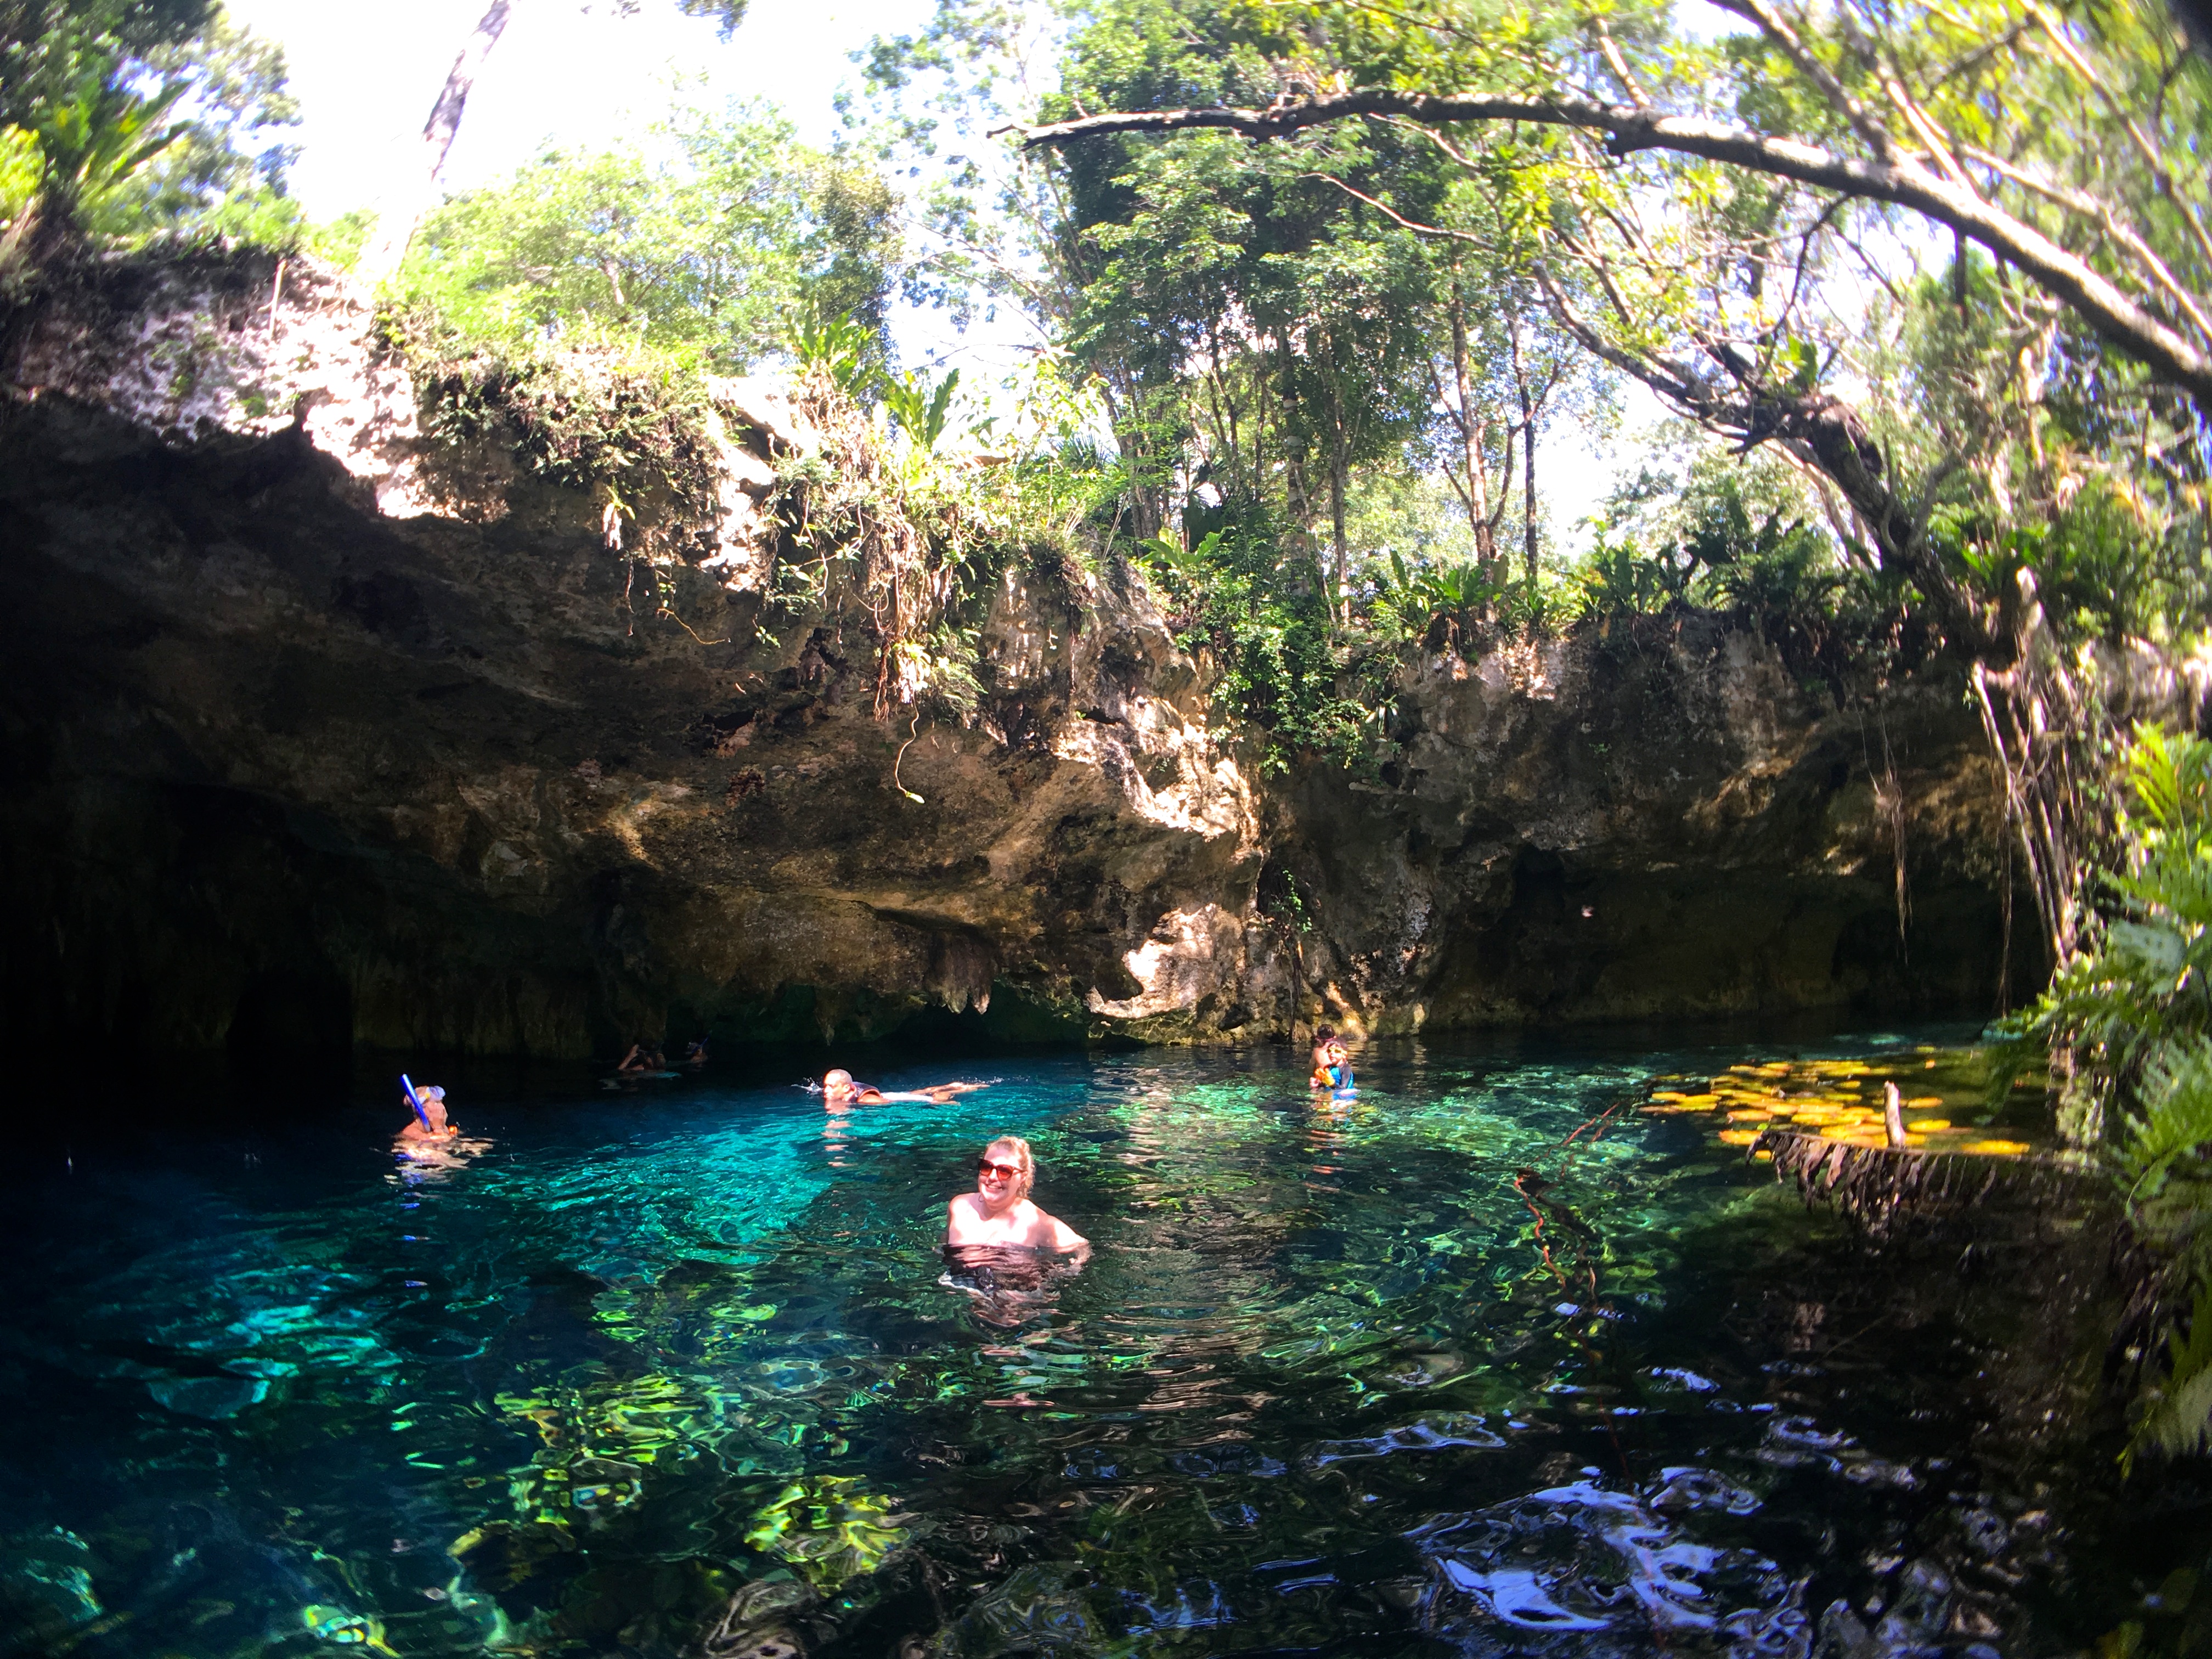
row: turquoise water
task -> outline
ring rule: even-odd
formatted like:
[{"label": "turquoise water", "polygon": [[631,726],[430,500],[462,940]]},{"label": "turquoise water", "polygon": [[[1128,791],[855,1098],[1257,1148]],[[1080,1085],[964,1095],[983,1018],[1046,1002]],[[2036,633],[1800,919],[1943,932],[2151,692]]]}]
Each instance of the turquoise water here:
[{"label": "turquoise water", "polygon": [[[1295,1055],[1147,1054],[982,1063],[994,1086],[945,1108],[901,1103],[833,1114],[801,1089],[690,1079],[616,1093],[450,1079],[455,1120],[491,1146],[453,1171],[394,1172],[389,1109],[258,1100],[252,1129],[103,1131],[92,1121],[25,1154],[6,1235],[14,1262],[0,1389],[17,1403],[0,1470],[0,1651],[110,1656],[333,1653],[609,1655],[1273,1653],[2073,1651],[2130,1615],[2203,1534],[2200,1509],[2122,1494],[2106,1439],[2063,1431],[2094,1364],[2048,1317],[2049,1287],[1894,1249],[1879,1263],[1692,1123],[1606,1112],[1652,1073],[1797,1050],[1590,1045],[1389,1048],[1363,1057],[1358,1100],[1316,1103]],[[997,1133],[1028,1135],[1042,1164],[1036,1196],[1096,1242],[1079,1273],[945,1262],[942,1207]],[[915,1068],[880,1079],[891,1087],[956,1074]]]}]

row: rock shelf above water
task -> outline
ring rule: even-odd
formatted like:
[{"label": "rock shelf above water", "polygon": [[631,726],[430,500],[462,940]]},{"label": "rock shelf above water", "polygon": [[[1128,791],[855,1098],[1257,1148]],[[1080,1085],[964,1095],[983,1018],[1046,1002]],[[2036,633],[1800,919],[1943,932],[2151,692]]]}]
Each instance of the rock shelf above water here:
[{"label": "rock shelf above water", "polygon": [[592,495],[536,477],[495,446],[447,447],[426,431],[407,378],[376,351],[370,309],[331,272],[246,260],[106,271],[9,320],[0,482],[8,639],[0,693],[9,760],[6,1004],[21,1037],[101,1049],[379,1048],[584,1056],[641,1033],[811,1042],[918,1034],[1222,1042],[1285,1038],[1321,1020],[1362,1031],[1840,1011],[1987,1013],[2011,952],[2014,994],[2038,975],[2031,927],[2006,930],[1999,787],[1958,685],[1936,671],[1840,710],[1832,686],[1801,683],[1768,640],[1711,615],[1413,657],[1401,672],[1392,752],[1365,778],[1310,759],[1273,776],[1131,572],[1111,560],[1007,569],[979,611],[983,696],[967,722],[875,711],[875,647],[828,622],[757,632],[775,550],[762,482],[806,435],[757,384],[720,388],[724,479],[709,520],[663,538],[666,605],[645,607]]}]

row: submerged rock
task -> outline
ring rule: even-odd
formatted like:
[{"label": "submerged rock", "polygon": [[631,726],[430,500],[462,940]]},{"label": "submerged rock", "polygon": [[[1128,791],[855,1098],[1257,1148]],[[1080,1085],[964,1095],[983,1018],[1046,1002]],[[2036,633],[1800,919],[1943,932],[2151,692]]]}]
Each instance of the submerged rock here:
[{"label": "submerged rock", "polygon": [[[0,702],[10,772],[5,1006],[38,1042],[268,1054],[369,1046],[580,1057],[642,1033],[842,1042],[949,1024],[1007,1038],[1279,1039],[1321,1019],[1367,1030],[1840,1009],[1987,1011],[2006,965],[2000,792],[1972,717],[1942,678],[1895,690],[1871,717],[1800,685],[1767,641],[1714,617],[1422,657],[1402,677],[1394,758],[1371,780],[1313,762],[1273,779],[1130,573],[1044,563],[1002,572],[980,617],[981,697],[965,721],[881,702],[874,645],[837,621],[759,633],[776,555],[768,495],[822,437],[770,386],[716,381],[713,509],[647,500],[635,518],[524,468],[496,434],[440,441],[357,294],[312,264],[237,259],[97,270],[8,325],[14,400],[0,441],[9,641]],[[2011,931],[2014,988],[2033,977],[2032,927]]]}]

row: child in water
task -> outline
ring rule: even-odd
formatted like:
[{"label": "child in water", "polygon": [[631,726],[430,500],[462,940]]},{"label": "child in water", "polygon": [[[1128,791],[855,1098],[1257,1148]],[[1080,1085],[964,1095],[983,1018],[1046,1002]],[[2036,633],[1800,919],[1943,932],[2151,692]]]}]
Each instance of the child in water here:
[{"label": "child in water", "polygon": [[1317,1090],[1343,1091],[1352,1087],[1353,1077],[1346,1045],[1332,1029],[1325,1026],[1316,1029],[1313,1043],[1311,1086]]}]

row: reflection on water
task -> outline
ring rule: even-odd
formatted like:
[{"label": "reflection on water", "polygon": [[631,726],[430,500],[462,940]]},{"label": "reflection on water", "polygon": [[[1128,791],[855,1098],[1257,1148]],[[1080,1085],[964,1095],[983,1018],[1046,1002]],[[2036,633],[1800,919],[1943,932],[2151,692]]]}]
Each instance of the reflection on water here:
[{"label": "reflection on water", "polygon": [[[2063,1251],[2039,1244],[2031,1297],[2000,1266],[1965,1290],[1955,1260],[1868,1259],[1690,1124],[1613,1110],[1650,1071],[1724,1065],[1743,1054],[1430,1049],[1364,1055],[1359,1098],[1314,1097],[1291,1060],[1176,1054],[1026,1063],[954,1103],[824,1107],[798,1090],[720,1091],[710,1078],[635,1098],[467,1103],[489,1143],[462,1168],[394,1173],[372,1129],[253,1145],[154,1145],[32,1171],[11,1218],[15,1304],[0,1354],[19,1429],[0,1463],[0,1651],[216,1659],[254,1653],[1000,1655],[1307,1650],[1780,1655],[2076,1650],[2116,1625],[2197,1548],[2198,1510],[2122,1501],[2106,1440],[2057,1437],[2097,1358],[2046,1314]],[[1095,1241],[1086,1265],[1014,1250],[940,1250],[945,1199],[969,1185],[976,1147],[999,1132],[1032,1140],[1041,1200]]]}]

